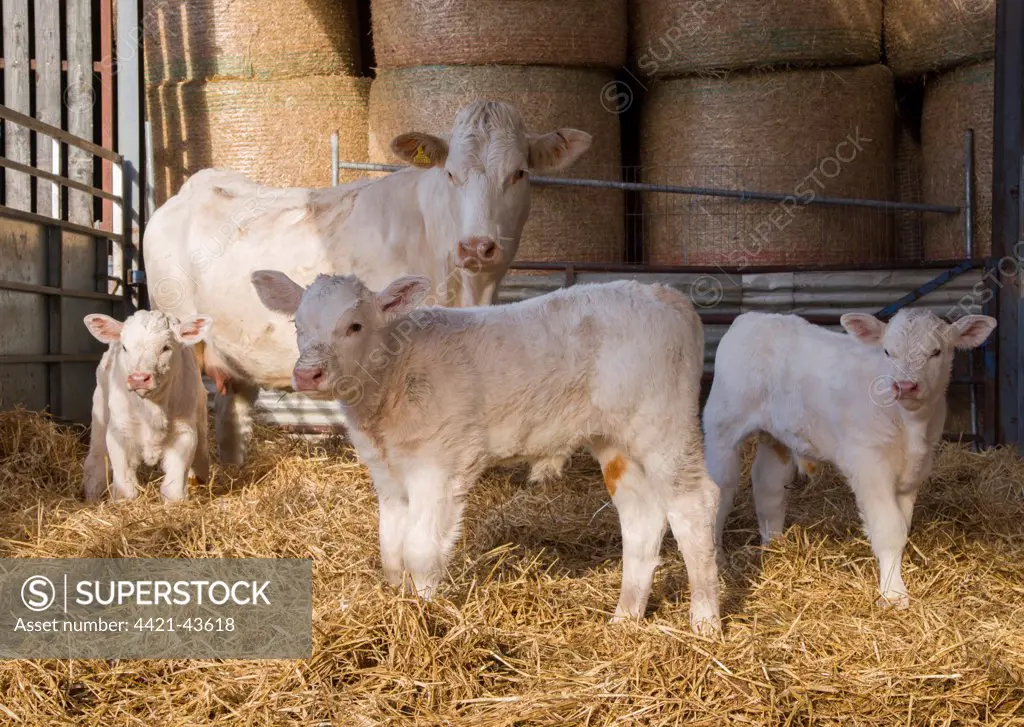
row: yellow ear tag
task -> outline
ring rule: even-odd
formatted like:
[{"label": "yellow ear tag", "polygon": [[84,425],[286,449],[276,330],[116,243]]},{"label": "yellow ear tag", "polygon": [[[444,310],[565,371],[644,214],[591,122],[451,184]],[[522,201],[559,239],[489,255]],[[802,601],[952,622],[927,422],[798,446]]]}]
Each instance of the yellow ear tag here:
[{"label": "yellow ear tag", "polygon": [[419,145],[411,161],[414,165],[421,166],[431,166],[432,164],[430,157],[425,152],[423,145]]}]

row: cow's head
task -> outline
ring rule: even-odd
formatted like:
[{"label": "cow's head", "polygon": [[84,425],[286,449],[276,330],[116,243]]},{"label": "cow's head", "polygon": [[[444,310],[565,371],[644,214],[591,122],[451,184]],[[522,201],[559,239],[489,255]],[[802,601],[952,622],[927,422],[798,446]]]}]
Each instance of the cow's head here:
[{"label": "cow's head", "polygon": [[372,292],[355,276],[319,276],[305,289],[280,271],[262,270],[253,273],[251,279],[262,302],[269,309],[292,317],[295,324],[299,357],[293,368],[292,388],[316,397],[337,399],[353,406],[360,401],[368,385],[381,377],[375,376],[403,351],[409,340],[408,335],[415,322],[400,330],[391,327],[397,318],[412,311],[430,291],[431,280],[417,275],[398,278],[379,293]]},{"label": "cow's head", "polygon": [[507,104],[491,101],[477,101],[463,108],[457,115],[451,132],[444,137],[418,132],[402,134],[390,142],[393,153],[406,162],[432,171],[446,191],[444,195],[456,227],[451,249],[455,265],[470,272],[500,277],[514,257],[530,207],[529,174],[541,174],[565,169],[590,147],[592,136],[582,131],[566,128],[542,134],[529,133],[519,112]]},{"label": "cow's head", "polygon": [[908,411],[915,411],[936,397],[945,395],[951,377],[954,349],[972,349],[984,343],[998,322],[990,316],[967,315],[949,324],[927,309],[902,309],[887,324],[868,314],[847,314],[841,317],[841,325],[862,343],[879,348],[884,359],[884,371],[878,379],[878,391],[872,391],[873,398],[889,403],[894,401]]},{"label": "cow's head", "polygon": [[172,379],[175,371],[179,368],[183,348],[193,345],[204,339],[213,322],[209,316],[197,315],[181,321],[174,317],[160,312],[142,310],[135,313],[122,323],[106,315],[94,314],[85,317],[85,324],[92,335],[116,352],[118,372],[125,376],[125,385],[144,399],[161,393]]}]

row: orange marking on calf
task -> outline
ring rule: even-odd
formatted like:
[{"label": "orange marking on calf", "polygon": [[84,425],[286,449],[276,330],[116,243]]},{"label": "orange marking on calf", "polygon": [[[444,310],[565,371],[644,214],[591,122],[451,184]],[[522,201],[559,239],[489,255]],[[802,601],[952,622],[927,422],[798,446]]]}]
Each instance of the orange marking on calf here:
[{"label": "orange marking on calf", "polygon": [[785,463],[789,461],[790,455],[790,449],[770,435],[762,434],[761,438],[761,442],[769,446],[781,462]]},{"label": "orange marking on calf", "polygon": [[618,482],[623,475],[627,467],[627,463],[625,459],[622,455],[616,455],[613,459],[609,461],[603,470],[604,479],[606,487],[610,495],[614,496],[616,492]]}]

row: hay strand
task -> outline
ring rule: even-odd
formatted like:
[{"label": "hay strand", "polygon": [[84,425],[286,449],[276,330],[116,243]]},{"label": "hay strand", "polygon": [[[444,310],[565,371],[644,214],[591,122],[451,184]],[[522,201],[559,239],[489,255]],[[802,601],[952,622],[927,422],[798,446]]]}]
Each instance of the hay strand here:
[{"label": "hay strand", "polygon": [[[993,121],[994,85],[994,62],[989,62],[962,67],[941,75],[926,85],[922,121],[923,189],[924,202],[964,206],[964,132],[971,127],[974,131],[975,175],[974,256],[979,257],[991,254]],[[962,214],[957,216],[943,215],[927,215],[924,219],[924,251],[926,259],[947,260],[961,258],[966,255]]]},{"label": "hay strand", "polygon": [[370,80],[341,76],[323,76],[275,81],[221,81],[163,84],[147,87],[147,110],[153,126],[157,203],[162,204],[193,173],[207,167],[233,168],[260,182],[276,186],[320,187],[330,185],[330,134],[339,130],[341,159],[366,160],[366,114]]},{"label": "hay strand", "polygon": [[804,203],[811,195],[891,199],[894,109],[893,79],[884,65],[841,69],[738,74],[716,79],[686,78],[655,82],[645,105],[641,133],[641,159],[648,182],[765,191],[793,196],[787,207],[728,199],[651,194],[644,195],[644,241],[647,260],[655,264],[718,264],[738,266],[761,264],[839,264],[889,260],[892,256],[891,221],[878,210],[808,206]]},{"label": "hay strand", "polygon": [[627,37],[626,0],[516,0],[443,0],[426,4],[420,0],[372,0],[371,9],[376,65],[388,69],[432,65],[478,65],[495,64],[618,67],[625,63]]},{"label": "hay strand", "polygon": [[958,65],[989,59],[994,55],[996,0],[885,0],[884,32],[887,63],[897,77],[912,77]]},{"label": "hay strand", "polygon": [[[618,116],[602,108],[602,91],[613,77],[605,71],[544,67],[480,66],[446,66],[379,72],[370,92],[369,153],[371,161],[395,163],[388,144],[398,134],[414,130],[437,134],[449,131],[456,113],[466,104],[482,98],[510,103],[522,113],[529,131],[546,132],[565,127],[581,129],[594,136],[592,147],[563,176],[618,179],[620,174],[620,137]],[[530,213],[516,259],[536,261],[567,260],[573,261],[618,262],[624,258],[624,194],[615,191],[533,187]]]},{"label": "hay strand", "polygon": [[882,2],[877,0],[743,0],[706,2],[702,0],[637,0],[633,8],[634,60],[641,74],[648,76],[715,71],[795,66],[836,66],[878,63],[881,53]]},{"label": "hay strand", "polygon": [[166,82],[231,78],[248,79],[271,79],[294,78],[312,75],[357,74],[360,64],[359,41],[357,36],[358,20],[355,0],[186,0],[145,0],[142,23],[145,43],[145,76],[149,84]]},{"label": "hay strand", "polygon": [[469,496],[465,534],[440,597],[429,603],[399,596],[383,585],[377,554],[377,506],[366,471],[339,440],[310,443],[260,429],[254,457],[240,470],[215,469],[211,485],[193,490],[185,504],[163,507],[151,482],[137,502],[86,507],[77,498],[84,447],[78,434],[27,412],[0,412],[0,485],[5,493],[0,514],[0,544],[6,557],[310,557],[314,564],[314,658],[300,661],[0,661],[0,706],[9,723],[30,727],[72,724],[181,727],[199,725],[450,725],[483,726],[810,724],[829,726],[907,724],[1018,724],[1024,683],[1024,598],[1024,546],[1019,535],[1024,512],[1024,462],[1008,449],[972,455],[965,447],[943,445],[933,474],[919,500],[904,569],[913,602],[904,613],[875,609],[876,565],[860,530],[855,503],[845,482],[829,467],[790,491],[789,532],[769,549],[758,546],[756,517],[746,488],[725,531],[725,637],[711,642],[689,634],[685,568],[670,539],[665,544],[647,621],[613,627],[607,623],[619,589],[621,547],[614,507],[593,515],[607,499],[597,465],[580,460],[561,481],[528,485],[523,470],[494,470]]}]

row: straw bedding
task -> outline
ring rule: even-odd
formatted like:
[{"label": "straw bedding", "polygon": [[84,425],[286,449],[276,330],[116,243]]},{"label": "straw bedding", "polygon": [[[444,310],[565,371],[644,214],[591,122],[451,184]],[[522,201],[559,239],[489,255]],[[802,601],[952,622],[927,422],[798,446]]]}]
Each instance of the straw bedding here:
[{"label": "straw bedding", "polygon": [[647,76],[713,71],[792,66],[834,66],[879,63],[881,54],[882,0],[662,0],[636,0],[632,14],[634,59],[640,72]]},{"label": "straw bedding", "polygon": [[[892,255],[892,223],[885,211],[804,205],[812,192],[816,196],[891,199],[893,171],[894,95],[891,75],[883,65],[841,69],[735,74],[719,78],[683,78],[655,82],[645,104],[641,132],[641,158],[648,182],[765,191],[794,196],[790,214],[778,203],[763,203],[717,198],[656,194],[644,194],[645,252],[649,263],[742,266],[764,264],[841,264],[889,260]],[[857,138],[860,151],[848,141]]]},{"label": "straw bedding", "polygon": [[[153,123],[153,132],[157,204],[175,193],[190,174],[207,167],[232,168],[261,182],[278,186],[326,186],[330,184],[330,134],[339,130],[340,158],[350,160],[366,160],[368,80],[343,76],[316,76],[276,81],[220,81],[161,84],[148,87],[146,97],[148,117]],[[352,179],[353,173],[343,176],[342,181]]]},{"label": "straw bedding", "polygon": [[626,61],[627,28],[625,0],[427,0],[372,0],[371,11],[376,61],[381,68],[396,68],[439,64],[474,65],[497,63],[507,64],[618,67]]},{"label": "straw bedding", "polygon": [[562,481],[542,486],[527,484],[522,471],[496,471],[471,494],[465,536],[453,559],[452,584],[431,604],[396,596],[383,586],[376,551],[376,505],[367,473],[338,440],[312,444],[262,430],[255,456],[241,471],[216,469],[213,481],[180,506],[161,506],[153,483],[136,503],[87,507],[77,500],[84,448],[77,435],[35,414],[0,413],[0,485],[5,493],[0,518],[3,556],[308,557],[314,560],[314,658],[300,661],[0,661],[0,709],[9,723],[37,727],[60,725],[410,725],[764,725],[1020,724],[1024,700],[1024,546],[1024,464],[1009,450],[974,455],[959,446],[943,446],[933,477],[920,499],[905,568],[914,603],[906,613],[874,608],[877,571],[847,488],[828,467],[791,492],[791,528],[782,541],[764,550],[756,545],[756,520],[746,494],[727,528],[723,641],[704,640],[689,634],[685,568],[669,539],[646,621],[609,627],[619,584],[620,545],[614,507],[597,512],[606,499],[596,466],[581,460]]},{"label": "straw bedding", "polygon": [[[392,71],[380,71],[371,88],[369,110],[369,157],[372,162],[397,163],[389,148],[390,141],[401,132],[418,131],[436,134],[448,133],[460,108],[475,100],[486,99],[510,103],[520,111],[530,132],[544,133],[567,127],[586,131],[594,136],[591,148],[561,176],[618,180],[621,169],[619,117],[602,107],[602,95],[613,76],[607,71],[546,67],[478,66],[438,66]],[[531,212],[525,227],[517,255],[517,260],[620,262],[624,256],[624,194],[616,191],[533,187]]]},{"label": "straw bedding", "polygon": [[355,0],[186,0],[145,0],[142,19],[147,83],[222,78],[252,78],[267,79],[294,78],[310,75],[355,74],[359,69],[358,17]]},{"label": "straw bedding", "polygon": [[988,59],[994,55],[996,0],[886,0],[884,26],[886,61],[897,77],[911,77],[965,63]]},{"label": "straw bedding", "polygon": [[[964,206],[964,131],[970,128],[974,130],[975,175],[974,257],[982,257],[991,254],[993,123],[994,86],[994,61],[962,67],[937,77],[926,85],[922,121],[923,191],[924,202]],[[924,252],[927,259],[948,260],[966,256],[963,214],[957,216],[943,215],[927,215],[924,219]]]}]

